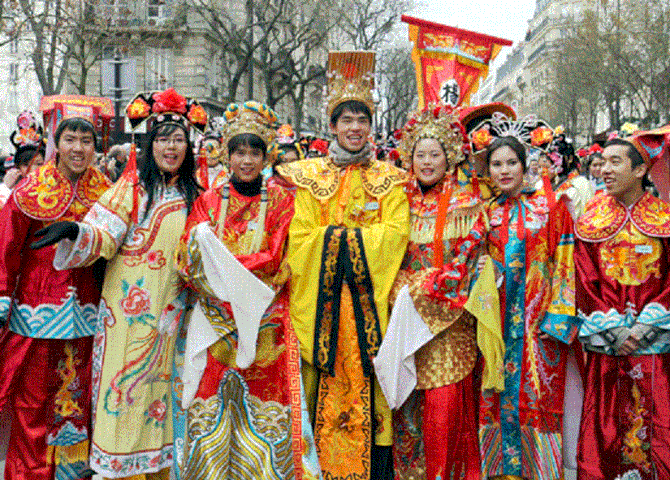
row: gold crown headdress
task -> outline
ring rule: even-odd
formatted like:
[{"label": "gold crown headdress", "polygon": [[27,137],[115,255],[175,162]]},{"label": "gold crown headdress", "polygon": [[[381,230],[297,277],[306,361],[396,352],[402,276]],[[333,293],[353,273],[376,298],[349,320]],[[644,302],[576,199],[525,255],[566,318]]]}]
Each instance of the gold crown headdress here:
[{"label": "gold crown headdress", "polygon": [[373,97],[375,61],[375,53],[367,51],[343,51],[341,52],[329,52],[329,57],[327,77],[327,115],[329,119],[336,107],[343,102],[354,100],[364,103],[373,115],[375,108]]},{"label": "gold crown headdress", "polygon": [[432,104],[426,108],[415,112],[402,129],[402,135],[399,148],[404,166],[409,167],[413,150],[418,141],[425,138],[433,138],[439,141],[445,152],[449,166],[456,165],[465,160],[469,151],[469,142],[464,128],[460,122],[458,113],[448,106],[439,106]]},{"label": "gold crown headdress", "polygon": [[275,112],[266,105],[253,101],[248,101],[241,105],[233,103],[229,105],[224,113],[226,121],[222,128],[223,148],[223,158],[225,163],[229,162],[228,149],[228,143],[234,137],[241,134],[254,134],[261,138],[269,149],[276,135],[275,125],[277,121],[277,116]]}]

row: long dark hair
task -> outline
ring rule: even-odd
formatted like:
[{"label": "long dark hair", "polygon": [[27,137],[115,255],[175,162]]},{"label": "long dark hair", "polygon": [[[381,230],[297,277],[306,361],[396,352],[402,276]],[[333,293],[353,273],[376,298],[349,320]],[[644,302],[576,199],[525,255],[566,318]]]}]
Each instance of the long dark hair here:
[{"label": "long dark hair", "polygon": [[150,132],[145,150],[144,159],[140,165],[139,180],[147,192],[148,198],[143,220],[145,219],[153,204],[155,186],[161,181],[164,174],[158,167],[153,156],[153,143],[158,136],[167,136],[177,130],[182,130],[186,134],[187,142],[185,158],[175,175],[178,175],[176,186],[178,190],[184,197],[189,214],[192,206],[200,193],[200,188],[197,183],[194,176],[195,168],[195,159],[191,142],[188,137],[188,133],[179,125],[170,123],[166,123],[158,126]]}]

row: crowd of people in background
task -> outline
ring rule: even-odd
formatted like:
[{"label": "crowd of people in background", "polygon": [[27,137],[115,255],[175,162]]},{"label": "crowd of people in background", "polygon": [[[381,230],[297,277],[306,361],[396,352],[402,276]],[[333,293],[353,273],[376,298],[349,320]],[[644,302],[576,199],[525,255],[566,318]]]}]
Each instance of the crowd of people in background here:
[{"label": "crowd of people in background", "polygon": [[141,142],[98,149],[97,111],[80,106],[46,133],[30,111],[20,114],[12,140],[17,152],[5,160],[0,195],[0,408],[11,420],[5,467],[6,479],[76,479],[92,477],[137,479],[357,479],[561,480],[570,469],[581,480],[670,480],[670,217],[667,176],[669,128],[612,132],[605,142],[578,147],[566,132],[532,116],[521,118],[502,102],[461,108],[432,104],[408,113],[406,126],[385,136],[372,136],[374,104],[365,67],[370,52],[337,52],[359,68],[330,66],[328,106],[329,139],[302,136],[267,106],[254,101],[229,105],[220,121],[212,121],[198,101],[172,90],[136,94],[125,111],[131,126],[147,125]]}]

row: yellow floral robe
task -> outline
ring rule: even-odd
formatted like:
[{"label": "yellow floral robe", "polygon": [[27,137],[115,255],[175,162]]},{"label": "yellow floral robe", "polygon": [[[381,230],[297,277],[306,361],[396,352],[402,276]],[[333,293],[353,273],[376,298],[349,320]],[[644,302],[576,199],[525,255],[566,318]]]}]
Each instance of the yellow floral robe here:
[{"label": "yellow floral robe", "polygon": [[72,268],[90,264],[100,257],[108,259],[99,311],[98,326],[94,342],[93,387],[93,438],[91,444],[91,468],[105,477],[116,478],[155,472],[171,466],[173,453],[171,378],[176,333],[167,325],[162,333],[159,327],[162,312],[169,306],[175,306],[182,284],[174,264],[175,251],[186,220],[186,207],[183,197],[174,186],[157,187],[151,209],[145,217],[147,193],[140,188],[137,224],[132,221],[133,186],[123,178],[91,208],[80,227],[79,237],[73,242],[65,240],[60,243],[55,260],[61,268]]}]

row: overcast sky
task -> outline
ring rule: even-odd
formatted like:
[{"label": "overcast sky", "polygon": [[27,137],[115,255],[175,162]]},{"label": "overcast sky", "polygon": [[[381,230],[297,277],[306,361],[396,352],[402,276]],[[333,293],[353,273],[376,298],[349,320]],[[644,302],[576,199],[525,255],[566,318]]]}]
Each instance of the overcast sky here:
[{"label": "overcast sky", "polygon": [[[423,0],[423,7],[408,13],[409,15],[431,21],[508,39],[517,43],[524,38],[528,27],[528,20],[532,18],[535,8],[536,0]],[[513,47],[505,47],[499,55],[499,59],[505,58]]]}]

